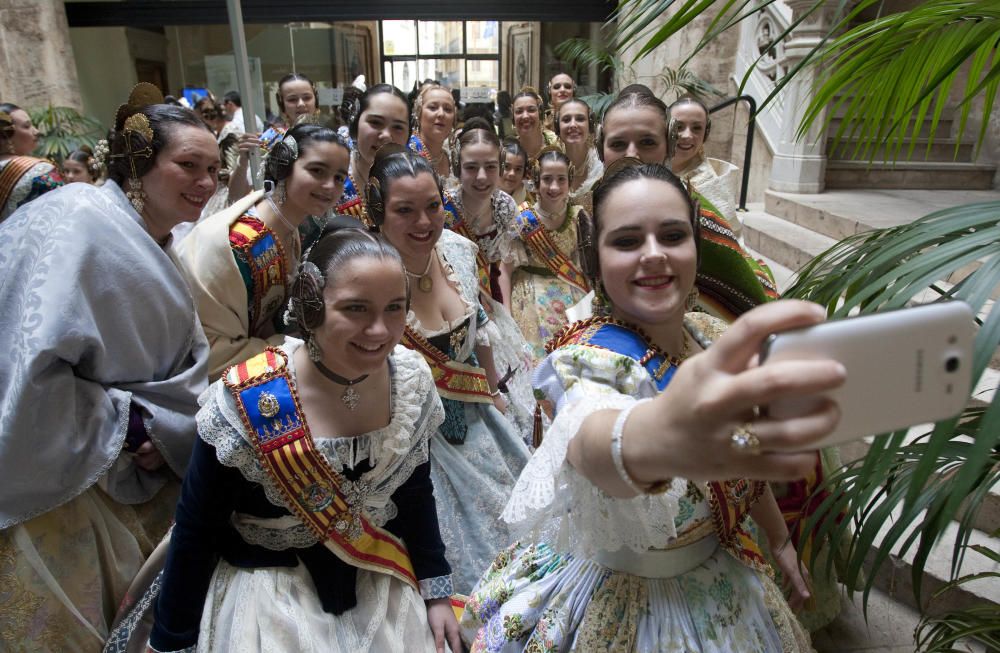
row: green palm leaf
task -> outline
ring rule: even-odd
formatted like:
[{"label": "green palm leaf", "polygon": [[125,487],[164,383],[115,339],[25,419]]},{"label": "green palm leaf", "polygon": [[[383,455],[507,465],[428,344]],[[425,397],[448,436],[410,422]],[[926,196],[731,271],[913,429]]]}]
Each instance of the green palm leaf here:
[{"label": "green palm leaf", "polygon": [[104,137],[104,129],[101,123],[95,119],[81,114],[75,108],[50,105],[42,108],[29,109],[28,112],[39,131],[39,140],[35,153],[38,156],[60,162],[71,152],[83,145],[94,148],[98,140]]},{"label": "green palm leaf", "polygon": [[[954,544],[952,575],[958,575],[974,518],[990,487],[1000,479],[1000,399],[985,407],[969,407],[960,419],[941,422],[929,434],[908,443],[904,431],[876,439],[865,458],[848,465],[830,478],[827,485],[832,492],[808,524],[822,537],[849,539],[845,584],[849,587],[862,587],[866,598],[876,579],[865,571],[885,563],[890,555],[913,554],[913,585],[919,600],[924,563],[953,518],[959,525]],[[904,306],[923,291],[937,287],[937,293],[966,301],[978,314],[987,311],[977,335],[972,374],[977,384],[1000,343],[1000,311],[994,311],[986,304],[1000,282],[1000,201],[958,207],[931,214],[907,225],[860,234],[842,241],[804,267],[786,295],[816,301],[826,306],[833,317],[843,317],[855,311],[867,313]],[[979,269],[945,292],[937,283],[975,260]],[[839,521],[830,517],[843,513],[854,518]],[[873,559],[869,555],[874,542],[880,543]]]}]

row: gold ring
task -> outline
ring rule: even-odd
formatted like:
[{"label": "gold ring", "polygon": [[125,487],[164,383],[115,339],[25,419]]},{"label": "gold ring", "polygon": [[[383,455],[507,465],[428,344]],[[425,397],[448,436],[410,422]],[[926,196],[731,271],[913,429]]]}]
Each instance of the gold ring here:
[{"label": "gold ring", "polygon": [[730,440],[730,445],[732,449],[740,453],[752,455],[759,455],[761,452],[761,444],[757,436],[752,430],[752,423],[747,422],[736,429],[732,434]]}]

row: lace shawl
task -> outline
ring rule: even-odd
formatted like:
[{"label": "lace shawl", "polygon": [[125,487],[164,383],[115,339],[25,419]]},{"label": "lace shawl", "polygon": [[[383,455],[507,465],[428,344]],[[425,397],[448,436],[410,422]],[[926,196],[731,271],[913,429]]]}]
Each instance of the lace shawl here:
[{"label": "lace shawl", "polygon": [[[428,460],[428,440],[443,420],[443,410],[428,367],[420,355],[398,345],[389,358],[391,377],[391,419],[387,426],[354,438],[314,438],[317,449],[335,469],[350,467],[367,457],[373,467],[364,477],[374,487],[365,504],[366,515],[376,526],[383,526],[398,514],[391,496],[411,475],[416,467]],[[220,382],[216,382],[199,398],[202,407],[197,416],[199,436],[214,447],[220,464],[237,468],[248,481],[261,485],[269,502],[278,507],[288,508],[281,491],[261,465],[242,423],[230,391]],[[252,517],[235,515],[234,526],[248,542],[276,550],[308,547],[320,542],[305,525],[293,516],[277,519],[257,520]],[[282,349],[288,356],[288,367],[294,383],[295,377],[293,354],[304,343],[290,337]]]},{"label": "lace shawl", "polygon": [[502,514],[517,536],[552,543],[562,551],[590,558],[598,550],[613,551],[626,547],[638,552],[665,547],[677,534],[673,519],[678,513],[678,499],[686,490],[686,481],[678,478],[668,493],[623,499],[612,497],[577,472],[566,460],[568,446],[587,416],[602,409],[623,409],[639,400],[655,397],[657,392],[647,372],[631,359],[607,350],[571,345],[550,354],[535,372],[534,386],[556,405],[556,415],[542,443],[524,469]]}]

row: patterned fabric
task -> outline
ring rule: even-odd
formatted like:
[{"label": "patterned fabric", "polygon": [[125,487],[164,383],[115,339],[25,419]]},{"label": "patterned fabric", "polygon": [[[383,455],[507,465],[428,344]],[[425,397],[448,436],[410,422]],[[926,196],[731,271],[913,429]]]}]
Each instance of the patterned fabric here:
[{"label": "patterned fabric", "polygon": [[[520,431],[490,403],[455,402],[451,410],[460,411],[464,428],[464,440],[461,445],[452,444],[447,423],[433,435],[430,449],[431,471],[441,533],[457,592],[467,594],[497,552],[512,541],[507,526],[497,518],[509,497],[518,475],[529,458],[529,452]],[[475,344],[487,344],[476,318],[480,311],[474,244],[455,233],[444,230],[437,246],[437,251],[443,260],[450,284],[458,290],[468,309],[460,319],[469,325],[463,338],[455,340],[454,359],[464,363],[474,358],[473,351]],[[451,333],[459,326],[459,319],[438,332],[426,330],[411,312],[407,324],[428,339]],[[504,359],[494,354],[498,370]],[[488,327],[496,320],[492,319],[484,325]]]},{"label": "patterned fabric", "polygon": [[[367,208],[363,198],[357,187],[355,180],[352,173],[345,182],[343,193],[335,209],[336,214],[347,215],[356,218],[362,223],[367,226],[371,226],[371,219],[368,215]],[[352,157],[352,165],[354,158]]]},{"label": "patterned fabric", "polygon": [[288,274],[284,249],[279,238],[254,215],[247,213],[238,218],[230,228],[229,241],[247,291],[248,321],[254,334],[264,329],[272,333],[280,327],[280,314],[286,303]]},{"label": "patterned fabric", "polygon": [[600,159],[595,148],[590,148],[587,153],[584,171],[577,170],[575,173],[578,177],[585,172],[585,176],[576,191],[570,191],[569,202],[579,206],[592,215],[593,186],[600,180],[604,173],[604,167],[603,163]]},{"label": "patterned fabric", "polygon": [[[512,278],[511,303],[511,313],[533,350],[533,358],[536,364],[545,357],[544,344],[567,323],[566,308],[578,303],[586,293],[576,286],[552,274],[547,260],[541,260],[536,252],[525,243],[521,235],[515,231],[511,237],[511,246],[504,259],[515,266]],[[568,206],[566,219],[557,231],[546,230],[546,235],[563,256],[579,269],[579,258],[576,252],[577,240],[577,218],[580,206]]]},{"label": "patterned fabric", "polygon": [[419,591],[422,598],[426,600],[449,597],[454,593],[454,586],[451,575],[426,578],[419,581]]},{"label": "patterned fabric", "polygon": [[267,154],[275,144],[281,140],[287,130],[283,127],[276,125],[272,125],[260,135],[261,147],[262,154]]},{"label": "patterned fabric", "polygon": [[498,262],[502,259],[502,253],[509,248],[509,241],[516,208],[512,198],[500,189],[495,190],[490,199],[490,221],[485,225],[472,225],[465,214],[462,187],[445,195],[446,227],[473,241],[479,249],[477,253],[477,264],[481,288],[498,302],[502,301],[498,280],[500,274]]},{"label": "patterned fabric", "polygon": [[[522,541],[499,555],[469,597],[462,624],[475,652],[552,651],[612,651],[652,653],[722,652],[737,651],[777,653],[811,650],[807,638],[768,575],[745,563],[740,552],[727,545],[731,524],[720,523],[719,492],[712,484],[674,479],[666,493],[623,499],[612,498],[583,477],[565,460],[569,444],[587,416],[606,408],[620,409],[659,392],[647,370],[634,359],[606,349],[572,343],[553,352],[536,372],[535,387],[556,405],[556,416],[542,444],[526,467],[502,516]],[[631,575],[599,562],[629,550],[641,556],[653,549],[685,561],[678,575],[654,578]],[[727,518],[740,522],[754,497],[754,483],[718,484],[722,494],[747,503],[737,512],[722,511]]]},{"label": "patterned fabric", "polygon": [[[0,222],[6,220],[15,210],[49,191],[65,185],[58,168],[48,161],[36,159],[32,165],[13,182],[12,187],[4,202],[0,206]],[[13,161],[27,159],[31,157],[15,157],[0,161],[0,177],[4,176],[3,172]],[[4,193],[0,193],[0,200],[4,198]]]}]

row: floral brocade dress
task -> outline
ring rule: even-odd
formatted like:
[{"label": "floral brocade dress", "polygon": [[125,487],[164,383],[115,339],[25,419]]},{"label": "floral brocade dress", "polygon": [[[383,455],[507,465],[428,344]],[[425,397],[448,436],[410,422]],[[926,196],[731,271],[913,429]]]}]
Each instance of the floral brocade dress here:
[{"label": "floral brocade dress", "polygon": [[445,421],[431,437],[430,457],[431,470],[441,535],[446,547],[446,557],[452,569],[455,589],[459,594],[467,594],[498,552],[512,542],[508,527],[498,518],[530,453],[522,434],[512,420],[497,410],[490,398],[462,392],[459,382],[450,392],[439,375],[442,368],[435,366],[434,357],[441,354],[461,366],[479,367],[474,350],[476,344],[492,344],[486,328],[491,322],[478,301],[479,292],[474,243],[445,229],[436,248],[448,275],[448,281],[459,293],[467,308],[465,314],[439,330],[432,331],[423,327],[412,312],[408,319],[408,329],[417,335],[416,343],[404,336],[403,344],[420,350],[431,364],[445,411]]},{"label": "floral brocade dress", "polygon": [[[761,484],[742,480],[712,483],[674,479],[666,493],[625,499],[612,498],[583,477],[565,460],[569,444],[587,416],[602,409],[620,409],[655,396],[669,382],[670,370],[658,380],[656,359],[644,365],[636,348],[626,355],[627,348],[588,338],[592,330],[582,329],[577,337],[550,354],[536,372],[534,386],[556,405],[556,416],[543,442],[523,472],[502,517],[522,540],[498,555],[469,598],[461,624],[476,653],[603,651],[627,653],[775,653],[811,651],[810,642],[772,579],[760,553],[742,526],[751,505],[760,496]],[[705,333],[713,322],[700,315],[687,323]],[[613,336],[635,341],[636,333],[618,325]]]},{"label": "floral brocade dress", "polygon": [[[511,280],[511,313],[531,347],[536,365],[545,357],[545,343],[568,323],[566,309],[578,303],[590,291],[580,272],[577,244],[577,218],[580,206],[567,206],[567,215],[562,225],[557,230],[540,229],[555,254],[569,265],[559,266],[557,257],[543,256],[526,235],[530,230],[525,219],[537,215],[535,209],[522,206],[513,226],[511,242],[503,259],[515,267]],[[565,274],[578,278],[575,283],[570,283]]]}]

